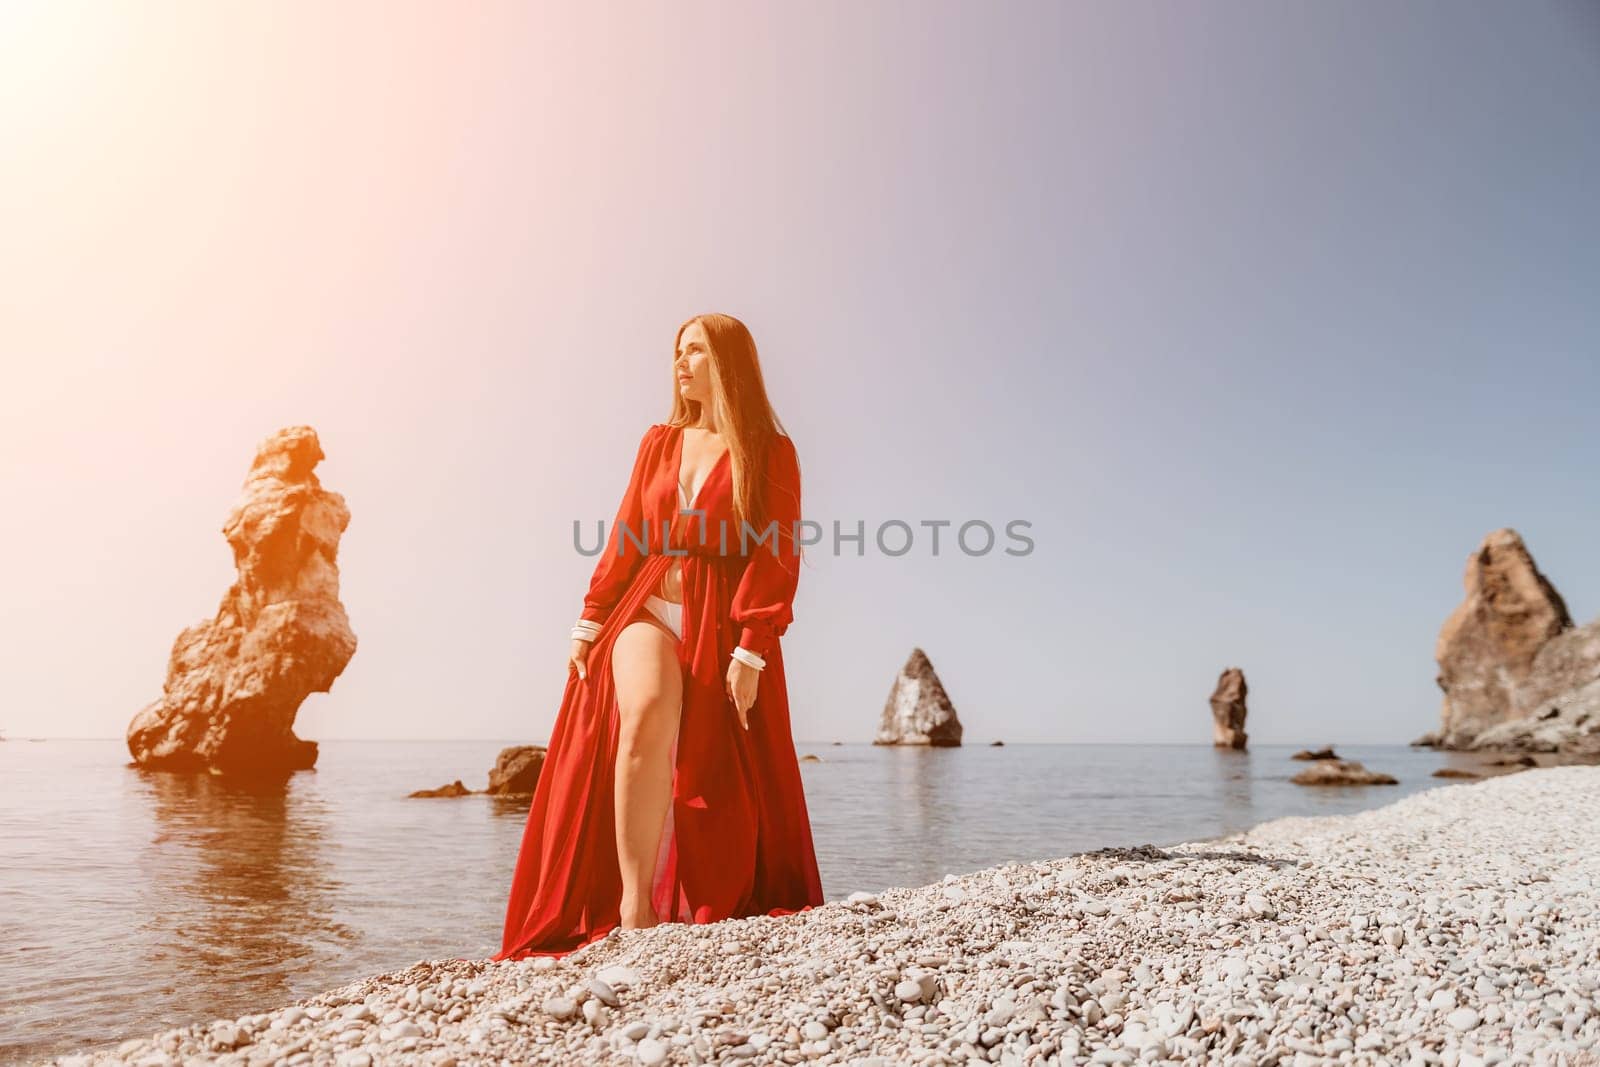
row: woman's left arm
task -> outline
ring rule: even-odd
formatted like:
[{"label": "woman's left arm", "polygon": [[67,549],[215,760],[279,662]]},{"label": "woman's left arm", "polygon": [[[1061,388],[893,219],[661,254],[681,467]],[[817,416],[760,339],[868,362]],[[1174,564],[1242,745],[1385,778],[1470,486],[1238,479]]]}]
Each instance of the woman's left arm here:
[{"label": "woman's left arm", "polygon": [[798,522],[801,517],[801,478],[795,446],[786,435],[775,435],[769,450],[766,501],[768,526],[752,532],[747,544],[751,552],[731,602],[731,619],[741,627],[739,646],[759,659],[768,655],[793,619],[793,602],[798,583],[800,556],[796,539]]}]

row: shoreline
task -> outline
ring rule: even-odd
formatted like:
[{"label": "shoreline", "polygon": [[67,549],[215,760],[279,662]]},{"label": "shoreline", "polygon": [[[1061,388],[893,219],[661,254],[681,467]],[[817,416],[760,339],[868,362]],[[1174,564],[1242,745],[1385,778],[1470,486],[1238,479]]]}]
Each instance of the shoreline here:
[{"label": "shoreline", "polygon": [[1002,864],[923,886],[856,894],[797,915],[620,931],[559,961],[435,960],[364,978],[264,1013],[186,1026],[45,1061],[54,1064],[333,1064],[646,1063],[1138,1063],[1437,1063],[1455,1067],[1492,1063],[1599,1063],[1600,937],[1600,825],[1600,766],[1566,765],[1441,785],[1354,814],[1278,817],[1232,834],[1179,844],[1108,847],[1051,860]]}]

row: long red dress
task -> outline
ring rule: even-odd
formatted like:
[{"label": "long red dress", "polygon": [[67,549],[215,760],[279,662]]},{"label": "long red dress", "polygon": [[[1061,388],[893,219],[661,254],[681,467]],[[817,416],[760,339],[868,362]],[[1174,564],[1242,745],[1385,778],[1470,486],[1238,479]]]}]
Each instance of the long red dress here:
[{"label": "long red dress", "polygon": [[[781,538],[749,539],[742,552],[732,508],[731,460],[725,452],[710,472],[691,506],[706,515],[679,514],[678,486],[683,429],[655,423],[644,433],[629,484],[585,597],[582,618],[603,623],[587,661],[587,680],[570,672],[529,812],[512,882],[499,960],[562,955],[602,937],[620,924],[621,882],[616,840],[614,778],[619,723],[611,666],[614,639],[673,565],[682,562],[683,636],[677,648],[684,675],[683,711],[671,758],[676,769],[650,897],[663,922],[705,923],[731,917],[790,914],[824,902],[790,721],[780,637],[791,621],[800,561],[791,545],[800,511],[800,473],[795,449],[788,436],[775,435],[766,462],[766,508]],[[746,731],[724,686],[731,653],[739,644],[765,658]]]}]

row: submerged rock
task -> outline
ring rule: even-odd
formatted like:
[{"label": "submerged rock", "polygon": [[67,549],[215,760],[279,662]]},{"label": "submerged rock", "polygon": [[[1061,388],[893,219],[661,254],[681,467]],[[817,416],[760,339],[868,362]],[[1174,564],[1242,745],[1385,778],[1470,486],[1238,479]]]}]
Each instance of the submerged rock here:
[{"label": "submerged rock", "polygon": [[434,789],[414,791],[407,796],[414,798],[439,797],[456,797],[470,795],[474,792],[465,785],[458,779],[448,785]]},{"label": "submerged rock", "polygon": [[1294,760],[1332,760],[1338,758],[1332,746],[1326,746],[1322,748],[1301,750],[1290,756]]},{"label": "submerged rock", "polygon": [[1242,668],[1230,667],[1222,672],[1210,700],[1213,717],[1214,737],[1214,746],[1244,751],[1247,746],[1247,735],[1244,728],[1247,713],[1246,700],[1248,688]]},{"label": "submerged rock", "polygon": [[881,745],[905,745],[960,746],[963,728],[944,688],[923,649],[915,648],[893,683],[881,717],[880,726],[873,743]]},{"label": "submerged rock", "polygon": [[317,757],[317,743],[296,737],[292,728],[300,705],[311,692],[327,692],[351,659],[357,643],[339,598],[338,545],[351,516],[341,495],[322,488],[313,468],[325,457],[314,429],[301,425],[278,431],[259,445],[239,499],[221,529],[233,551],[237,575],[213,617],[182,630],[173,643],[162,697],[136,714],[125,736],[133,761],[145,767],[180,770],[212,769],[223,772],[274,773],[313,767]]},{"label": "submerged rock", "polygon": [[1351,785],[1398,784],[1398,780],[1388,774],[1369,770],[1357,761],[1334,759],[1313,761],[1308,767],[1291,778],[1292,783],[1304,785]]}]

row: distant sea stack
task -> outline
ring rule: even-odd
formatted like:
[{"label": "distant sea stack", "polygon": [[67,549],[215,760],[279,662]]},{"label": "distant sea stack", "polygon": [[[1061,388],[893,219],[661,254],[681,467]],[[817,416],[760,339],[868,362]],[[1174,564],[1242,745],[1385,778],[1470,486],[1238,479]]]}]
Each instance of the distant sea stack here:
[{"label": "distant sea stack", "polygon": [[1436,645],[1437,681],[1444,694],[1439,732],[1429,738],[1441,748],[1529,748],[1542,751],[1598,749],[1600,746],[1600,621],[1576,628],[1560,595],[1538,568],[1517,531],[1503,528],[1489,534],[1468,560],[1464,580],[1466,597],[1444,623]]},{"label": "distant sea stack", "polygon": [[1242,668],[1230,667],[1222,672],[1210,700],[1213,717],[1215,747],[1243,750],[1247,748],[1247,735],[1244,728],[1247,712],[1246,700],[1248,688]]},{"label": "distant sea stack", "polygon": [[182,630],[172,646],[162,697],[137,714],[127,730],[127,744],[135,762],[145,767],[176,770],[208,769],[229,773],[277,773],[313,767],[318,754],[316,742],[296,738],[292,728],[299,707],[308,694],[328,691],[354,654],[357,642],[339,598],[338,545],[351,517],[342,495],[322,489],[313,469],[325,457],[313,428],[299,425],[278,431],[260,444],[238,500],[221,529],[233,552],[237,575],[213,618]]},{"label": "distant sea stack", "polygon": [[895,679],[888,696],[874,744],[894,745],[960,746],[963,728],[940,680],[922,649],[915,648]]}]

